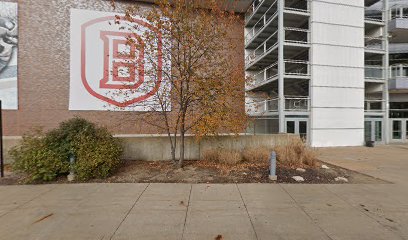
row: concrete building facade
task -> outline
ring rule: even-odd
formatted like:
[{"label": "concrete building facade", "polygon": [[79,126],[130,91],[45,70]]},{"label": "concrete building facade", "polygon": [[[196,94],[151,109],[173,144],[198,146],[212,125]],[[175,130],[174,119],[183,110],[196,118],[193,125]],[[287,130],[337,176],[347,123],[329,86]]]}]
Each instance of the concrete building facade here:
[{"label": "concrete building facade", "polygon": [[254,126],[250,131],[261,133],[283,132],[300,134],[313,146],[319,147],[328,146],[354,146],[363,145],[365,141],[373,141],[381,143],[388,143],[391,136],[389,121],[389,91],[388,50],[389,46],[388,33],[389,22],[391,18],[388,1],[368,0],[264,0],[255,2],[246,14],[245,37],[246,75],[254,80],[246,86],[246,104],[248,113],[256,119]]},{"label": "concrete building facade", "polygon": [[391,141],[402,142],[406,142],[408,138],[408,2],[401,0],[390,0],[390,20],[389,24],[390,42],[389,48],[390,64],[390,79],[389,83],[390,103],[390,128],[392,132]]},{"label": "concrete building facade", "polygon": [[[245,61],[245,74],[253,80],[245,88],[247,113],[256,119],[248,132],[258,134],[281,133],[295,133],[305,138],[313,146],[350,146],[363,145],[366,140],[381,143],[408,141],[408,4],[405,0],[244,0],[239,2],[234,10],[244,13],[245,25],[238,23],[231,27],[230,33],[236,40],[239,47],[235,53],[237,63]],[[77,1],[51,0],[0,0],[18,4],[18,108],[14,110],[3,110],[4,135],[9,136],[20,136],[34,127],[42,126],[48,129],[56,126],[60,122],[74,116],[80,116],[106,126],[116,134],[149,134],[158,132],[141,123],[135,122],[131,112],[95,111],[69,111],[70,45],[70,11],[76,9],[123,13],[134,1],[119,1],[113,10],[110,0]],[[149,7],[149,3],[137,1],[139,5]]]}]

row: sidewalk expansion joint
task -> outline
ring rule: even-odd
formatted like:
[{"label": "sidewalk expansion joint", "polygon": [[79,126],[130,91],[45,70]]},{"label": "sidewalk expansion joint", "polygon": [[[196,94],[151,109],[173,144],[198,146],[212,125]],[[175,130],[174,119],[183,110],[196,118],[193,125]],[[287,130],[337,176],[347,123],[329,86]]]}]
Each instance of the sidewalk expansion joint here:
[{"label": "sidewalk expansion joint", "polygon": [[242,196],[242,194],[239,188],[238,184],[235,184],[240,195],[240,197],[245,208],[246,212],[251,224],[253,230],[255,235],[255,238],[258,240],[258,236],[254,226],[254,224],[250,215],[246,204]]},{"label": "sidewalk expansion joint", "polygon": [[118,230],[126,219],[137,203],[141,197],[150,185],[150,183],[147,184],[147,185],[137,198],[129,210],[124,217],[115,230],[109,239],[112,240],[112,239]]},{"label": "sidewalk expansion joint", "polygon": [[[325,186],[324,187],[325,189],[350,206],[358,211],[362,213],[369,218],[378,224],[386,230],[392,233],[393,234],[398,234],[398,233],[394,231],[388,226],[384,224],[368,213],[366,212],[368,211],[363,211],[361,208],[354,206],[348,201],[336,193]],[[406,239],[402,237],[398,235],[401,239]]]},{"label": "sidewalk expansion joint", "polygon": [[184,239],[184,236],[186,225],[188,214],[190,203],[192,188],[192,184],[190,184],[189,198],[188,199],[187,207],[184,221],[182,234],[181,239],[182,240]]},{"label": "sidewalk expansion joint", "polygon": [[319,224],[315,222],[312,216],[304,210],[304,209],[295,199],[281,184],[278,184],[284,192],[286,192],[288,195],[299,209],[310,219],[310,221],[322,231],[322,233],[324,233],[328,239],[333,240],[333,239]]},{"label": "sidewalk expansion joint", "polygon": [[58,187],[58,185],[55,186],[45,191],[38,194],[32,198],[25,202],[6,212],[1,215],[0,214],[0,218],[20,208],[28,204],[44,194],[48,193]]}]

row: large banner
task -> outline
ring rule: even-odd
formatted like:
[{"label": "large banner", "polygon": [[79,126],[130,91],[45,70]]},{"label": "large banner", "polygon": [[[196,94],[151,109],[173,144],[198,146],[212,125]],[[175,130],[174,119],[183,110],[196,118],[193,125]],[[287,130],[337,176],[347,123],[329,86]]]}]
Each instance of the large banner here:
[{"label": "large banner", "polygon": [[17,109],[18,107],[17,75],[17,52],[18,34],[17,3],[5,2],[0,2],[0,99],[2,102],[2,109]]},{"label": "large banner", "polygon": [[[162,50],[164,43],[157,31],[144,19],[138,16],[134,16],[131,22],[116,13],[71,9],[71,40],[70,44],[71,50],[70,95],[69,110],[106,110],[129,111],[161,111],[159,98],[166,89],[162,74],[170,68],[170,63],[162,58]],[[154,30],[157,36],[156,45],[154,52],[145,53],[143,37]]]}]

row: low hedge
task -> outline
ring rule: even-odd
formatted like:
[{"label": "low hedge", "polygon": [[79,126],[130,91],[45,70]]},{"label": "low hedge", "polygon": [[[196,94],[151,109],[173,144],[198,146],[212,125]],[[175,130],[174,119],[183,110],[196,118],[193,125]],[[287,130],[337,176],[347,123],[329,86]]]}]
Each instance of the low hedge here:
[{"label": "low hedge", "polygon": [[121,161],[120,157],[122,153],[122,149],[119,140],[113,137],[106,128],[98,126],[82,118],[77,117],[61,123],[58,128],[52,130],[45,133],[38,130],[34,131],[23,136],[21,144],[11,149],[10,154],[14,159],[13,169],[17,171],[27,174],[29,183],[37,180],[50,181],[59,176],[69,174],[69,159],[72,154],[76,159],[74,167],[78,180],[88,180],[94,178],[105,178],[111,175],[114,170],[120,165]]}]

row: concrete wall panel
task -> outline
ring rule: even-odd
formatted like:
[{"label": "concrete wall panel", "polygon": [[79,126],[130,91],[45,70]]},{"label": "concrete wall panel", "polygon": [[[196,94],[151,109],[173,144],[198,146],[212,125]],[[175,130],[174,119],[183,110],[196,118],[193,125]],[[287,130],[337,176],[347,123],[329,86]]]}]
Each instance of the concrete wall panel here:
[{"label": "concrete wall panel", "polygon": [[[315,110],[314,119],[313,119],[311,128],[312,130],[321,129],[339,129],[337,130],[346,129],[344,130],[353,129],[364,129],[364,113],[362,109],[342,108],[320,108]],[[332,138],[333,136],[328,135],[327,138]]]},{"label": "concrete wall panel", "polygon": [[[364,134],[364,129],[332,129],[328,130],[314,130],[314,140],[312,144],[313,147],[323,147],[344,146],[360,146],[364,144],[363,138]],[[330,138],[327,137],[329,134]]]},{"label": "concrete wall panel", "polygon": [[364,23],[362,20],[364,17],[364,9],[362,4],[359,6],[352,6],[337,4],[333,4],[325,2],[319,1],[312,1],[312,22],[321,22],[329,24],[344,25],[360,27],[364,27]]},{"label": "concrete wall panel", "polygon": [[[241,150],[245,148],[258,147],[272,147],[285,144],[290,140],[298,137],[297,135],[283,134],[276,134],[272,135],[242,135],[238,136],[226,135],[207,137],[198,142],[196,140],[194,136],[186,136],[185,155],[186,159],[196,160],[200,159],[207,150],[220,148]],[[124,150],[122,157],[123,159],[132,160],[144,160],[148,161],[171,160],[171,149],[169,141],[167,137],[162,135],[118,135],[117,138],[121,139]],[[6,153],[11,148],[19,143],[22,137],[5,137],[4,141]],[[6,163],[10,163],[13,161],[8,154],[5,158]],[[179,148],[176,153],[179,154]]]},{"label": "concrete wall panel", "polygon": [[324,3],[340,4],[344,5],[355,6],[359,7],[363,5],[364,5],[364,0],[316,0],[314,1],[326,2]]},{"label": "concrete wall panel", "polygon": [[391,93],[390,96],[390,102],[407,102],[408,97],[408,93]]},{"label": "concrete wall panel", "polygon": [[327,87],[323,87],[318,89],[320,90],[312,92],[312,107],[315,108],[330,106],[330,107],[347,108],[364,108],[364,89],[352,88],[339,88]]},{"label": "concrete wall panel", "polygon": [[[364,48],[358,43],[353,47],[349,47],[330,45],[323,45],[319,43],[313,43],[313,49],[312,60],[313,64],[323,65],[354,67],[360,68],[364,67]],[[357,34],[356,38],[360,37]]]},{"label": "concrete wall panel", "polygon": [[364,29],[360,27],[340,26],[342,25],[335,26],[327,24],[315,22],[313,26],[312,36],[314,40],[314,43],[321,43],[342,46],[353,46],[353,47],[357,46],[364,47]]},{"label": "concrete wall panel", "polygon": [[311,2],[312,6],[312,19],[311,23],[312,35],[312,48],[311,53],[312,69],[311,92],[312,100],[311,107],[310,142],[312,146],[349,146],[362,145],[364,141],[364,45],[364,1],[345,1],[331,0],[330,3],[316,0]]},{"label": "concrete wall panel", "polygon": [[313,86],[324,86],[341,87],[360,88],[364,88],[364,82],[360,80],[364,78],[364,69],[362,68],[335,67],[329,66],[317,65],[313,65]]}]

